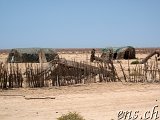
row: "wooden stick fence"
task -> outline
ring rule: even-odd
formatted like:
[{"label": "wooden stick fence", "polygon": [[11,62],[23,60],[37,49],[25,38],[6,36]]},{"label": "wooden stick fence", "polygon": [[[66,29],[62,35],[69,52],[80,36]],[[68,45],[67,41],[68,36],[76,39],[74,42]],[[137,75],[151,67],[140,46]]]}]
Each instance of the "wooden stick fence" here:
[{"label": "wooden stick fence", "polygon": [[137,64],[131,67],[129,63],[128,65],[128,69],[125,73],[124,71],[125,71],[122,66],[121,64],[121,67],[122,71],[125,75],[124,74],[124,79],[126,79],[126,82],[135,82],[133,83],[140,82],[160,82],[160,69],[158,65],[158,61],[156,60],[154,61],[150,61],[144,64]]},{"label": "wooden stick fence", "polygon": [[18,64],[7,64],[9,65],[4,64],[0,64],[0,88],[2,89],[13,88],[22,87],[22,85],[23,79],[21,70],[18,66]]},{"label": "wooden stick fence", "polygon": [[[52,63],[45,67],[43,64],[32,64],[26,63],[23,72],[19,64],[15,63],[5,64],[0,64],[0,89],[15,88],[27,86],[28,87],[34,88],[38,87],[57,86],[62,86],[78,84],[83,84],[95,82],[114,82],[121,81],[116,71],[116,66],[115,68],[113,62],[110,63],[106,62],[96,62],[92,63],[76,62],[75,60],[69,61],[61,59],[60,60]],[[126,71],[123,67],[123,64],[119,63],[124,78],[120,78],[125,80],[125,82],[160,82],[160,70],[157,58],[153,61],[147,62],[144,64],[139,64],[132,66],[130,65],[128,60],[128,68]]]}]

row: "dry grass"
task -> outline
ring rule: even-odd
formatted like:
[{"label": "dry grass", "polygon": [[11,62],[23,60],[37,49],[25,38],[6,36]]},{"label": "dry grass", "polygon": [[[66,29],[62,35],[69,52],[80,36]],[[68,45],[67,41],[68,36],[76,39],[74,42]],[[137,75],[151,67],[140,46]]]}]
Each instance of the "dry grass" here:
[{"label": "dry grass", "polygon": [[75,112],[69,112],[68,114],[64,114],[60,117],[56,119],[58,120],[85,120],[82,116]]}]

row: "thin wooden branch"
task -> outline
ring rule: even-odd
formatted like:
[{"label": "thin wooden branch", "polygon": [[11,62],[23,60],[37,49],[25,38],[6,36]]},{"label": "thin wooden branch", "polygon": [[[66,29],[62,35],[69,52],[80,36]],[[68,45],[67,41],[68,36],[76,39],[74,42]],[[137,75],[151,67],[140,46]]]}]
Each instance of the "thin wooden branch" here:
[{"label": "thin wooden branch", "polygon": [[156,51],[152,52],[154,53],[151,53],[145,58],[140,62],[140,64],[144,64],[145,63],[153,56],[157,54],[159,56],[160,56],[160,52]]}]

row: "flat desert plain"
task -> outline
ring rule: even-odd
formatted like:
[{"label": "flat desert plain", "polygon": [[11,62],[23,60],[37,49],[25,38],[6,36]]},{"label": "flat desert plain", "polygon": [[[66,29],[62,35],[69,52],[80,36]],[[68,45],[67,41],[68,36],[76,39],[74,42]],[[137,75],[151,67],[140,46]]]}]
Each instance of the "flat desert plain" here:
[{"label": "flat desert plain", "polygon": [[[160,120],[160,83],[136,83],[114,82],[108,82],[106,83],[95,83],[81,84],[69,86],[55,87],[33,88],[18,88],[7,90],[0,90],[0,120],[55,120],[63,114],[70,112],[76,112],[83,116],[87,120]],[[70,54],[61,54],[60,56],[70,60],[75,59],[80,61],[89,59],[89,55],[78,54],[74,55]],[[31,99],[34,98],[44,98],[46,97],[54,99]],[[127,64],[129,62],[122,60],[123,64]],[[140,55],[138,57],[144,57],[147,55]],[[1,55],[1,60],[3,57]]]}]

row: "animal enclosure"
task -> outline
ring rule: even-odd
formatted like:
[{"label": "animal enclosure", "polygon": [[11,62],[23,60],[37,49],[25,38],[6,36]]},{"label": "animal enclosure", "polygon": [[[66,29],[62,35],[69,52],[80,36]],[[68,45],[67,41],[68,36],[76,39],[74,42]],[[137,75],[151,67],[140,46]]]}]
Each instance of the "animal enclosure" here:
[{"label": "animal enclosure", "polygon": [[[66,60],[65,59],[61,59],[58,61],[53,61],[49,63],[48,64],[46,68],[43,63],[41,64],[26,63],[22,70],[21,64],[15,63],[5,64],[1,64],[0,71],[0,88],[4,89],[9,88],[22,87],[26,86],[27,87],[37,87],[56,86],[61,86],[79,84],[84,84],[94,82],[98,82],[98,80],[101,82],[104,80],[107,81],[112,81],[112,82],[116,81],[115,75],[113,74],[112,73],[110,68],[105,64],[101,65],[98,63],[94,63],[94,65],[91,65],[91,63],[87,64],[83,62],[79,62]],[[96,77],[98,76],[100,79],[97,80]]]},{"label": "animal enclosure", "polygon": [[45,64],[46,63],[27,63],[23,64],[15,63],[10,63],[4,64],[3,62],[0,66],[0,88],[3,89],[12,88],[25,87],[29,87],[33,88],[38,87],[59,86],[65,86],[70,85],[91,83],[100,82],[135,82],[133,83],[142,82],[160,82],[160,75],[159,62],[156,57],[154,60],[146,62],[145,64],[141,64],[131,65],[129,60],[125,60],[128,61],[127,69],[126,67],[125,69],[122,63],[118,61],[119,62],[112,61],[113,64],[106,62],[92,62],[94,63],[88,62],[89,63],[83,62],[78,62],[74,60],[70,60],[60,59],[57,61],[54,60]]}]

